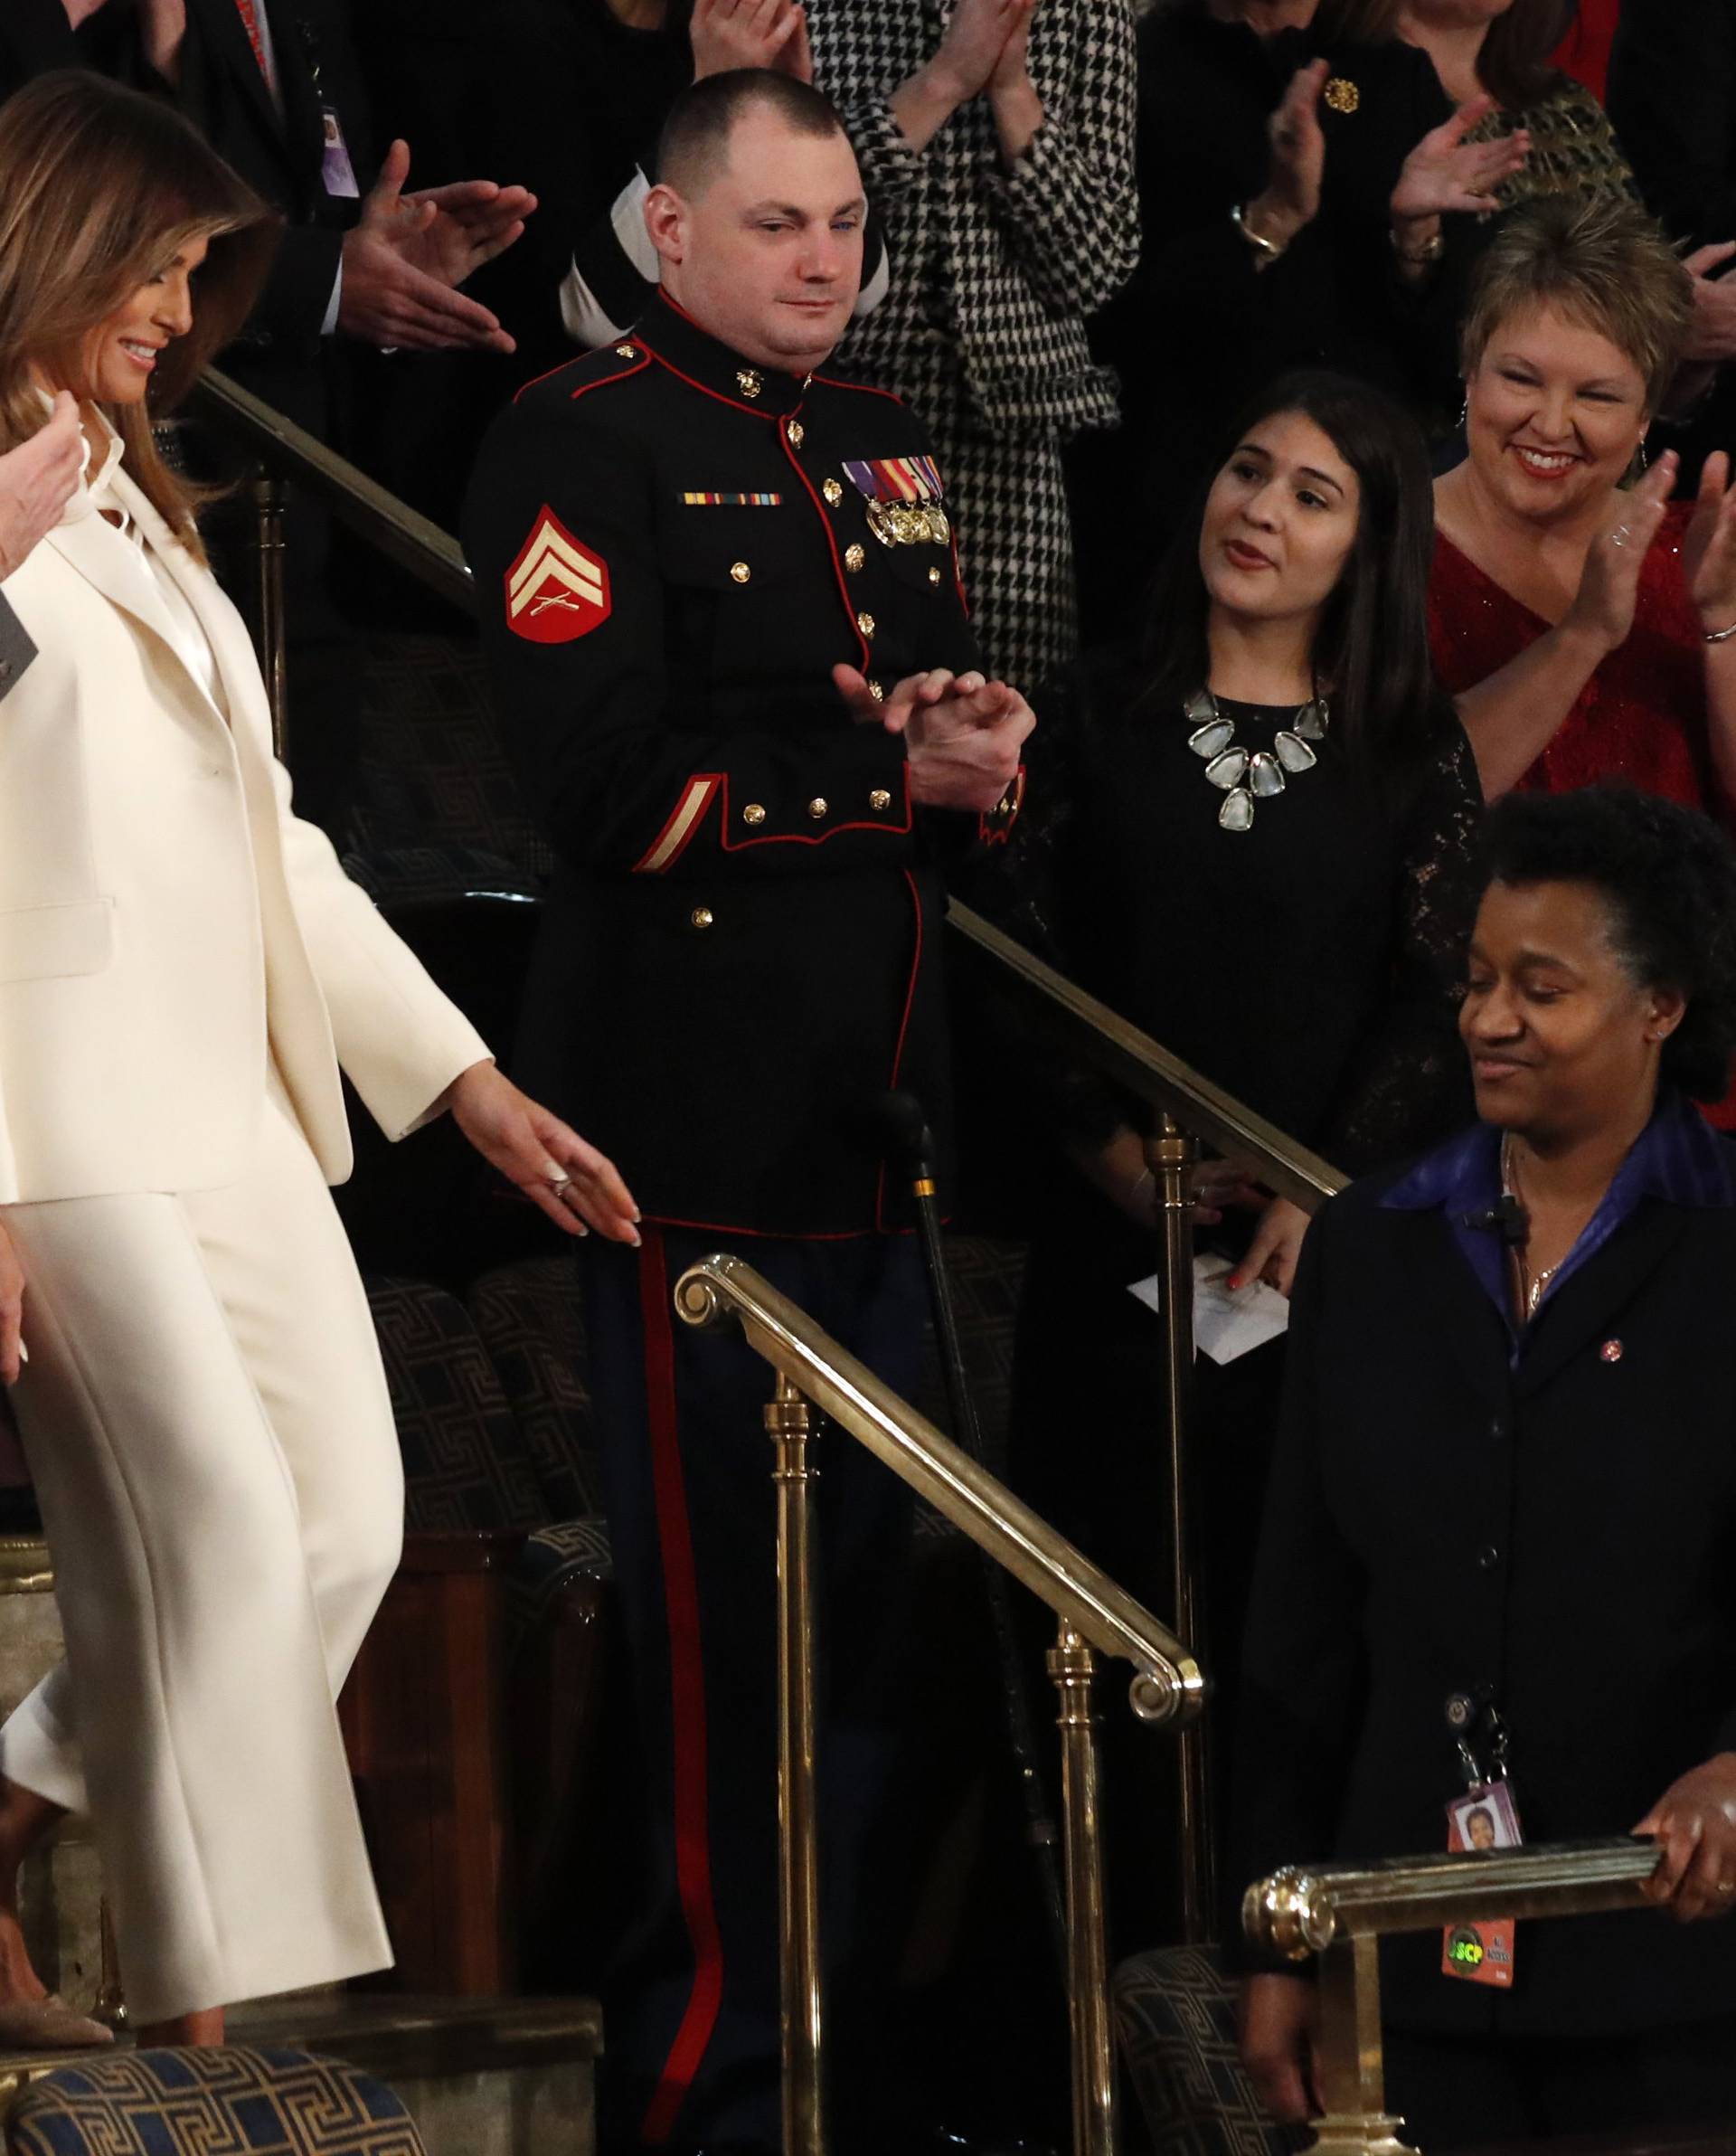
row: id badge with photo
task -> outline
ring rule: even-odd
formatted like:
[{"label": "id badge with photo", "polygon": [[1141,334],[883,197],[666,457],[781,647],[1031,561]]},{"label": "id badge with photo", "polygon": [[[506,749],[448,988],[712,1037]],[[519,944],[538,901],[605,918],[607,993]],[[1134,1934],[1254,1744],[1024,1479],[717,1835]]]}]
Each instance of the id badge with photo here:
[{"label": "id badge with photo", "polygon": [[321,107],[323,142],[322,176],[326,192],[329,196],[359,199],[360,190],[337,111],[328,104]]},{"label": "id badge with photo", "polygon": [[[1523,1837],[1509,1783],[1504,1779],[1477,1783],[1446,1806],[1448,1853],[1482,1853],[1521,1847]],[[1500,1988],[1510,1988],[1514,1982],[1515,1921],[1508,1919],[1496,1921],[1469,1920],[1444,1927],[1442,1972],[1450,1978]]]}]

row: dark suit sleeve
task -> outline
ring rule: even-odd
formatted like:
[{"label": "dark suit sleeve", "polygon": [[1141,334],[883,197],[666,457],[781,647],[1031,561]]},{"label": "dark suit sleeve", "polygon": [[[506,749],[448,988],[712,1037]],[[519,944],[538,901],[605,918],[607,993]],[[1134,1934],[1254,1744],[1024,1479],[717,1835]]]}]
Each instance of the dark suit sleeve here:
[{"label": "dark suit sleeve", "polygon": [[[1224,1889],[1237,1901],[1249,1884],[1286,1865],[1318,1861],[1331,1853],[1364,1691],[1362,1623],[1366,1584],[1361,1565],[1341,1533],[1327,1497],[1323,1467],[1332,1374],[1323,1364],[1325,1317],[1333,1299],[1354,1291],[1342,1271],[1355,1218],[1335,1199],[1318,1215],[1304,1244],[1291,1305],[1283,1410],[1250,1603],[1235,1746],[1235,1811]],[[1253,1966],[1237,1916],[1226,1914],[1225,1958],[1242,1967]]]},{"label": "dark suit sleeve", "polygon": [[1736,238],[1736,13],[1725,0],[1625,0],[1612,51],[1606,107],[1649,207],[1674,234],[1708,242]]},{"label": "dark suit sleeve", "polygon": [[21,677],[36,656],[36,648],[4,594],[0,592],[0,699],[4,697]]},{"label": "dark suit sleeve", "polygon": [[248,323],[250,336],[262,332],[275,342],[302,351],[317,350],[341,266],[344,232],[324,227],[297,226],[283,232],[270,274]]},{"label": "dark suit sleeve", "polygon": [[[677,705],[665,660],[665,590],[654,531],[654,480],[643,449],[610,421],[618,390],[608,383],[556,408],[530,400],[503,413],[484,446],[466,510],[463,538],[483,600],[483,643],[504,731],[526,787],[563,856],[590,869],[716,878],[720,872],[816,874],[861,865],[896,865],[913,851],[914,823],[902,744],[876,726],[849,726],[825,667],[815,667],[816,724],[773,731],[719,723],[713,712]],[[506,578],[547,511],[608,575],[608,619],[570,642],[533,642],[510,624]],[[883,815],[818,832],[806,808],[811,799],[864,804],[877,790],[892,797]],[[937,664],[967,665],[968,635],[960,622],[960,657],[937,653]],[[748,831],[741,811],[750,802],[766,806],[765,818]]]}]

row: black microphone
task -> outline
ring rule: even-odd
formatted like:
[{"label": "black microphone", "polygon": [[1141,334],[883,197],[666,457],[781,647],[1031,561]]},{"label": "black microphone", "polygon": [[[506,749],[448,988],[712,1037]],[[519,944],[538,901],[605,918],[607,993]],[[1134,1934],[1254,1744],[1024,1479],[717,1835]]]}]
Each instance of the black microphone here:
[{"label": "black microphone", "polygon": [[1529,1215],[1522,1201],[1513,1192],[1504,1192],[1497,1205],[1488,1210],[1460,1215],[1460,1225],[1469,1229],[1499,1233],[1506,1245],[1516,1248],[1524,1246],[1529,1239]]}]

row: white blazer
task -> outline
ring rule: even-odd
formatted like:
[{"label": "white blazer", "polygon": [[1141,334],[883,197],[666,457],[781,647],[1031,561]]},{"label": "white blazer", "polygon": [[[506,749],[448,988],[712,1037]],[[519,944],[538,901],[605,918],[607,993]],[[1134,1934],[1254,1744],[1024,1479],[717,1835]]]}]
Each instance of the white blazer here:
[{"label": "white blazer", "polygon": [[0,702],[0,1204],[98,1195],[218,1187],[241,1172],[264,1103],[269,1045],[307,1139],[329,1182],[347,1177],[353,1157],[339,1079],[340,1064],[389,1137],[412,1130],[459,1072],[489,1054],[482,1039],[342,870],[326,836],[291,813],[288,776],[272,757],[267,694],[246,627],[212,575],[181,547],[141,491],[117,468],[108,483],[173,574],[209,640],[225,712],[184,657],[168,604],[81,485],[58,525],[2,588],[39,655]]}]

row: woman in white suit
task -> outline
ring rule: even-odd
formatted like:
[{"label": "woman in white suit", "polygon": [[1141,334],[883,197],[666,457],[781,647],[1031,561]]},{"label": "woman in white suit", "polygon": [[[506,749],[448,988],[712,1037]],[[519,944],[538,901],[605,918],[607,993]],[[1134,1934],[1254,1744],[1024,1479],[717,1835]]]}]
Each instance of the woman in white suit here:
[{"label": "woman in white suit", "polygon": [[100,1849],[125,1989],[142,2038],[220,2042],[226,2002],[376,1970],[391,1957],[364,1853],[333,1703],[398,1558],[402,1492],[395,1434],[366,1300],[326,1188],[352,1166],[339,1068],[394,1139],[449,1108],[475,1145],[566,1226],[636,1241],[634,1205],[612,1166],[494,1070],[486,1045],[341,870],[323,834],[293,816],[248,634],[206,568],[186,496],[153,451],[147,404],[167,405],[243,318],[270,245],[266,213],[175,114],[90,75],[44,77],[0,110],[0,451],[33,435],[63,390],[79,398],[90,465],[62,517],[3,589],[38,656],[0,705],[0,1350],[54,1558],[68,1659],[0,1730],[0,2039],[57,2043],[104,2035],[41,1994],[9,1904],[18,1858],[62,1811],[89,1808]]}]

